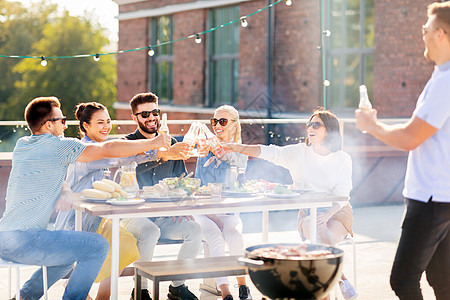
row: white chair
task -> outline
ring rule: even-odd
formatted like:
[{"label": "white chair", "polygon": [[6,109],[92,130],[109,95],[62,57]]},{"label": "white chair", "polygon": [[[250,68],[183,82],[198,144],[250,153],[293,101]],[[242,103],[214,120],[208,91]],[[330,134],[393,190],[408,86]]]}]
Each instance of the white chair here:
[{"label": "white chair", "polygon": [[[30,267],[30,265],[20,264],[7,261],[0,259],[0,268],[5,267],[9,268],[8,269],[8,299],[12,299],[12,279],[11,281],[12,275],[12,268],[16,268],[16,299],[20,299],[20,267]],[[43,283],[44,299],[47,300],[48,298],[47,291],[48,287],[47,278],[47,270],[46,266],[42,266],[43,274]]]}]

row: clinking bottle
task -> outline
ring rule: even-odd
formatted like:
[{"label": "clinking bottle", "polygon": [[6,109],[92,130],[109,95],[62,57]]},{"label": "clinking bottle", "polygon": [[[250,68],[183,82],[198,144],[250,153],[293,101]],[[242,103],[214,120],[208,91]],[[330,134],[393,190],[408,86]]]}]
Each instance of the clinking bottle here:
[{"label": "clinking bottle", "polygon": [[198,130],[197,141],[196,139],[197,146],[197,150],[198,154],[200,157],[204,157],[208,155],[208,145],[206,133],[204,128],[207,125],[199,123]]},{"label": "clinking bottle", "polygon": [[[372,105],[369,99],[368,95],[367,88],[365,85],[361,85],[359,88],[360,95],[360,99],[358,107],[360,109],[363,111],[369,111],[371,108],[372,110]],[[363,131],[364,134],[368,132],[367,131]]]},{"label": "clinking bottle", "polygon": [[203,127],[203,131],[205,132],[207,139],[207,140],[210,145],[212,153],[218,158],[222,158],[226,153],[221,143],[217,137],[217,136],[212,133],[206,125]]},{"label": "clinking bottle", "polygon": [[367,87],[365,85],[361,85],[359,88],[360,96],[360,101],[358,107],[360,109],[364,111],[368,111],[368,110],[372,109],[372,105],[369,99],[367,91]]},{"label": "clinking bottle", "polygon": [[[162,116],[159,131],[159,133],[164,134],[169,134],[169,130],[167,122],[167,114],[165,113],[162,114]],[[163,151],[167,151],[168,149],[164,148],[166,147],[162,147],[158,150]]]},{"label": "clinking bottle", "polygon": [[188,131],[184,136],[182,141],[190,145],[190,154],[191,156],[196,143],[198,132],[198,127],[199,123],[197,122],[193,122],[190,127]]}]

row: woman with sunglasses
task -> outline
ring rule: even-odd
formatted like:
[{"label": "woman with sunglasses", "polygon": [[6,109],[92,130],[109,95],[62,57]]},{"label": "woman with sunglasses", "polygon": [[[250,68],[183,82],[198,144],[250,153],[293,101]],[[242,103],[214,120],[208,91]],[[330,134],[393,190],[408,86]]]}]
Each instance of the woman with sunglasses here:
[{"label": "woman with sunglasses", "polygon": [[[238,214],[219,214],[215,215],[206,215],[196,216],[195,218],[202,228],[205,239],[209,245],[210,251],[212,257],[225,256],[225,244],[227,244],[231,255],[243,255],[242,222]],[[220,183],[229,184],[228,179],[231,166],[246,170],[248,156],[237,153],[229,153],[219,159],[209,149],[199,149],[199,153],[209,153],[204,157],[199,157],[196,166],[195,177],[200,178],[203,186],[211,183]],[[215,111],[214,116],[210,121],[215,134],[220,142],[233,143],[241,143],[241,129],[238,112],[234,107],[227,105],[219,106]],[[233,299],[229,287],[229,283],[226,277],[216,278],[216,283],[222,293],[222,298],[228,300]],[[237,280],[239,288],[239,299],[250,299],[250,291],[246,284],[245,276],[239,276]]]},{"label": "woman with sunglasses", "polygon": [[[232,143],[224,145],[226,150],[236,152],[263,159],[288,169],[292,178],[294,189],[329,193],[349,198],[352,187],[352,164],[350,155],[342,151],[342,138],[338,118],[332,113],[321,108],[314,111],[306,124],[307,136],[306,142],[287,146],[241,145]],[[349,201],[334,203],[331,208],[319,209],[317,216],[317,238],[320,243],[333,245],[344,239],[348,234],[352,234],[353,212]],[[298,229],[302,239],[310,238],[309,233],[310,223],[309,210],[300,210],[298,221]],[[343,274],[340,284],[341,290],[345,299],[353,299],[358,296],[355,290]]]},{"label": "woman with sunglasses", "polygon": [[[102,180],[106,171],[111,167],[117,167],[129,164],[133,162],[141,163],[158,159],[156,152],[153,150],[141,155],[137,155],[123,158],[112,158],[99,160],[87,163],[77,162],[69,166],[66,181],[70,186],[73,192],[80,192],[85,189],[91,188],[94,181]],[[81,103],[76,106],[75,116],[80,123],[79,127],[82,140],[86,143],[99,143],[107,140],[112,127],[111,120],[107,108],[101,104],[96,102],[89,102],[87,103]],[[139,259],[141,251],[148,252],[152,252],[159,238],[159,230],[155,224],[151,223],[143,230],[141,235],[135,238],[133,235],[121,227],[120,238],[120,253],[119,268],[122,270],[131,263]],[[110,221],[98,217],[83,213],[83,230],[102,234],[110,243],[111,239]],[[110,295],[110,251],[95,282],[101,282],[98,289],[96,299],[109,299]],[[74,210],[63,212],[59,212],[55,224],[56,230],[73,230],[75,221],[74,214]]]}]

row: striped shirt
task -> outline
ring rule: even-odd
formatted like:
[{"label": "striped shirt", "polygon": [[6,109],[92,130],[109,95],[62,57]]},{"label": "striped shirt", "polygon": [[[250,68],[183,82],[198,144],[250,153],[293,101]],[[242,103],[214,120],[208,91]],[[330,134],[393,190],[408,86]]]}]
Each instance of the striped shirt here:
[{"label": "striped shirt", "polygon": [[63,182],[66,175],[69,164],[74,163],[86,147],[80,140],[72,138],[57,137],[50,134],[42,134],[23,137],[19,139],[13,152],[12,167],[8,183],[6,197],[6,208],[3,216],[0,222],[0,231],[19,230],[26,230],[32,228],[39,228],[46,229],[58,198],[61,191]]}]

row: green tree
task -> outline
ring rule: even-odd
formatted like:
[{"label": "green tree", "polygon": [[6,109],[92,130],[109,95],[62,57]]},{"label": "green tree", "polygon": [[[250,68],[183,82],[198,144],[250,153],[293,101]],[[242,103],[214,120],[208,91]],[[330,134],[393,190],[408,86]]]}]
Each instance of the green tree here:
[{"label": "green tree", "polygon": [[[7,87],[13,90],[4,98],[0,98],[0,119],[22,120],[24,108],[32,98],[40,96],[57,96],[61,101],[64,114],[70,119],[74,118],[73,112],[76,104],[80,102],[91,101],[97,101],[111,108],[116,98],[116,64],[115,57],[111,55],[100,56],[100,61],[96,62],[91,57],[48,59],[48,66],[42,67],[39,59],[22,59],[9,67],[6,72],[15,80],[10,80]],[[29,49],[29,55],[50,57],[100,53],[109,43],[106,32],[92,16],[74,17],[66,11],[60,14],[56,14],[56,7],[46,5],[44,1],[39,5],[35,5],[33,9],[38,10],[31,14],[34,18],[23,17],[24,21],[14,25],[18,28],[28,23],[36,25],[25,32],[31,37],[27,41]],[[17,54],[25,55],[18,46],[25,42],[13,36],[6,41],[7,44],[18,44],[10,47]],[[14,9],[23,10],[19,5]],[[2,55],[7,50],[0,49]],[[0,0],[1,4],[9,2]],[[113,113],[112,108],[109,113]]]},{"label": "green tree", "polygon": [[[56,5],[51,5],[42,6],[42,3],[33,5],[31,9],[24,8],[20,3],[0,0],[0,54],[5,55],[30,55],[33,44],[42,38],[43,27],[56,12]],[[16,64],[20,63],[21,59],[11,58],[0,58],[0,119],[5,120],[12,120],[23,119],[23,113],[20,115],[15,115],[8,111],[4,106],[15,92],[14,83],[18,80],[20,80],[22,75],[11,71]]]}]

